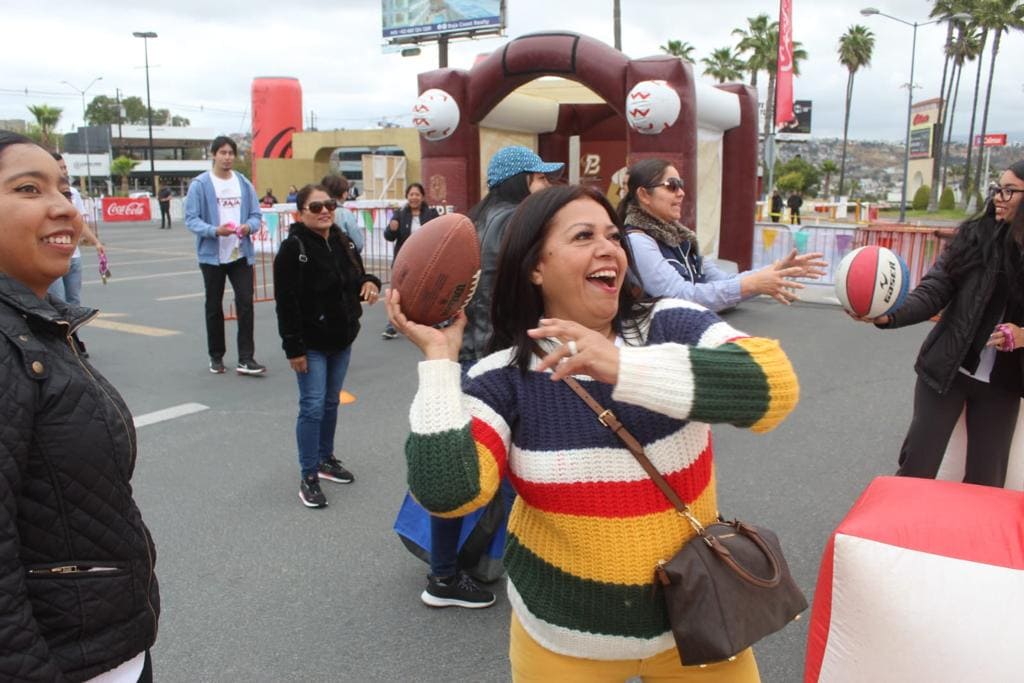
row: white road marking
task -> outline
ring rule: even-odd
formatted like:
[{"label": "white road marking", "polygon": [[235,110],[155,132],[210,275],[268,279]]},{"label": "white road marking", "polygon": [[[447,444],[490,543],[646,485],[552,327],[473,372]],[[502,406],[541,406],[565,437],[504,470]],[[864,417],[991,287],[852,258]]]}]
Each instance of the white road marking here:
[{"label": "white road marking", "polygon": [[133,417],[134,422],[136,429],[146,426],[165,421],[208,410],[210,407],[199,403],[186,403],[142,415]]},{"label": "white road marking", "polygon": [[[131,281],[154,279],[172,277],[184,275],[195,275],[201,272],[198,268],[186,271],[179,271],[146,275],[123,277],[113,276],[108,280],[107,285]],[[93,285],[102,284],[102,280],[85,280],[83,284]]]},{"label": "white road marking", "polygon": [[[156,301],[169,301],[205,297],[205,292],[198,292],[196,293],[160,297],[156,298]],[[233,300],[233,291],[229,287],[225,289],[225,296],[231,296]]]}]

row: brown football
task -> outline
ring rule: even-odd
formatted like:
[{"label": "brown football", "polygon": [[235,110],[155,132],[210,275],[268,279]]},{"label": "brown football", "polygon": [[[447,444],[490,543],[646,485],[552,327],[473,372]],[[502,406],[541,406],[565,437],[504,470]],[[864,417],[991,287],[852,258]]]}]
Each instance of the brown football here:
[{"label": "brown football", "polygon": [[464,215],[454,213],[443,215],[426,223],[406,240],[394,262],[391,284],[399,292],[402,312],[412,321],[427,325],[434,325],[451,318],[467,304],[475,291],[480,269],[480,248],[474,223]]}]

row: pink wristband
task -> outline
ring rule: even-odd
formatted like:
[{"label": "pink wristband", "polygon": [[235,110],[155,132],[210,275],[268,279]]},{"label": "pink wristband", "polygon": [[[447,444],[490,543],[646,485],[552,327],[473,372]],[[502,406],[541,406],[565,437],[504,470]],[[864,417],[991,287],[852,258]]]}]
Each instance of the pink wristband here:
[{"label": "pink wristband", "polygon": [[996,327],[1003,334],[1003,342],[998,349],[1005,352],[1012,352],[1016,347],[1013,333],[1008,324],[1001,324]]}]

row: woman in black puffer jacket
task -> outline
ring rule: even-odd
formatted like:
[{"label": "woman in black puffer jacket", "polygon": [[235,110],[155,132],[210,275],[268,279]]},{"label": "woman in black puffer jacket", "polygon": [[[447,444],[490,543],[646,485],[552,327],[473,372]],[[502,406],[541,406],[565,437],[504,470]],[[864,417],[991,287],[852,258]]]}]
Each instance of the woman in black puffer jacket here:
[{"label": "woman in black puffer jacket", "polygon": [[293,224],[274,261],[274,288],[279,331],[287,358],[297,377],[299,392],[299,410],[296,433],[301,476],[299,494],[301,502],[308,507],[324,507],[328,504],[319,486],[319,478],[349,484],[355,478],[336,458],[333,450],[340,393],[348,367],[352,344],[360,329],[361,299],[371,304],[377,302],[381,284],[378,278],[366,273],[355,244],[334,222],[334,211],[337,205],[323,186],[307,185],[298,192],[296,202],[300,212],[300,222]]},{"label": "woman in black puffer jacket", "polygon": [[37,681],[85,681],[116,668],[117,680],[152,680],[148,651],[156,639],[159,608],[158,587],[154,572],[155,548],[132,496],[130,481],[138,452],[131,414],[116,390],[79,353],[74,334],[98,312],[70,305],[46,295],[47,286],[64,273],[81,233],[81,218],[70,202],[69,184],[48,152],[23,136],[0,131],[0,374],[0,621],[0,680]]},{"label": "woman in black puffer jacket", "polygon": [[918,379],[915,388],[914,415],[899,457],[899,475],[935,478],[951,434],[960,415],[966,406],[967,446],[965,482],[1002,487],[1005,482],[1009,452],[1024,388],[1024,283],[1024,210],[1021,206],[1024,189],[1024,160],[1005,170],[982,215],[962,223],[954,240],[902,305],[893,313],[872,320],[878,327],[897,328],[925,321],[942,312],[942,317],[924,341],[915,364]]},{"label": "woman in black puffer jacket", "polygon": [[[383,235],[386,240],[394,242],[393,255],[394,260],[407,239],[424,224],[440,216],[436,210],[425,203],[426,195],[422,184],[414,182],[408,185],[406,192],[407,204],[393,214]],[[398,335],[389,321],[381,335],[385,339],[393,339]]]}]

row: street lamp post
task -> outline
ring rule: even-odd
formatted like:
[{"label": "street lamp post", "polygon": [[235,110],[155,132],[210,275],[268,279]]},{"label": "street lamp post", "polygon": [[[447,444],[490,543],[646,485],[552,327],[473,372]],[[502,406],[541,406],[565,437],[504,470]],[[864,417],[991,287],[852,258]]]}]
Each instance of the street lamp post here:
[{"label": "street lamp post", "polygon": [[150,97],[150,87],[148,57],[148,39],[153,38],[158,38],[157,33],[150,31],[145,32],[133,32],[133,36],[144,40],[145,66],[147,105],[148,131],[149,154],[152,188],[153,196],[156,196],[158,188],[157,176],[155,170],[154,149],[152,127],[152,109]]},{"label": "street lamp post", "polygon": [[910,22],[882,12],[875,8],[869,7],[860,10],[861,15],[866,16],[879,15],[912,27],[912,41],[910,79],[907,85],[908,91],[908,97],[902,186],[899,218],[900,224],[906,221],[906,207],[909,172],[910,138],[912,121],[913,87],[916,52],[916,37],[918,27],[937,23],[948,20],[968,20],[972,17],[964,12],[926,22]]},{"label": "street lamp post", "polygon": [[86,88],[80,89],[67,81],[62,81],[63,84],[67,85],[76,91],[80,93],[82,100],[83,116],[84,144],[86,159],[86,194],[91,196],[91,171],[88,124],[86,117],[86,107],[85,94],[94,84],[104,77],[98,75]]}]

